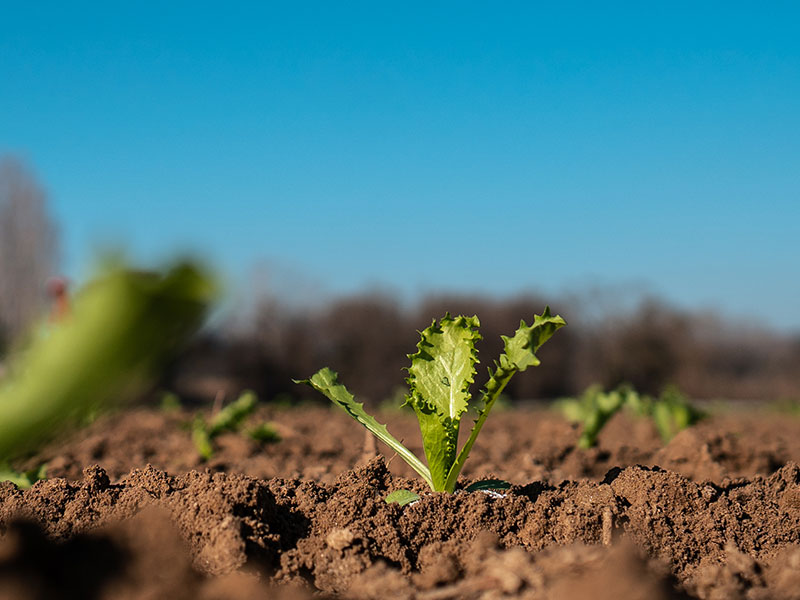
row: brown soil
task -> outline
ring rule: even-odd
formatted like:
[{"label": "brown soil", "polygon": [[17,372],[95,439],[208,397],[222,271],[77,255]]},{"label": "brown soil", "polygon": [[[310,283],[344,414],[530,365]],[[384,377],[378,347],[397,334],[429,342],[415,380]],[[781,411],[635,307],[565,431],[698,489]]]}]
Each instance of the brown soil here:
[{"label": "brown soil", "polygon": [[[268,446],[231,433],[219,437],[216,455],[205,464],[198,458],[184,424],[191,416],[139,409],[100,420],[79,434],[31,459],[30,465],[47,460],[50,478],[23,492],[10,483],[0,484],[0,598],[308,598],[325,594],[350,598],[595,598],[800,598],[800,420],[754,412],[716,416],[680,434],[664,448],[648,421],[616,416],[601,434],[597,449],[575,450],[579,430],[551,412],[521,409],[493,414],[466,464],[465,481],[495,476],[515,484],[504,496],[483,493],[429,494],[404,463],[371,442],[348,416],[325,409],[265,410],[259,417],[272,421],[284,439]],[[397,413],[382,416],[393,432],[415,450],[419,449],[413,416]],[[384,503],[386,494],[404,487],[421,493],[421,501],[404,507]]]},{"label": "brown soil", "polygon": [[[771,474],[789,461],[800,462],[800,420],[783,415],[750,411],[715,416],[679,434],[666,448],[649,420],[618,414],[601,431],[597,447],[584,452],[575,448],[581,430],[552,411],[532,408],[493,412],[467,462],[463,475],[482,478],[493,475],[521,485],[540,480],[559,482],[565,479],[602,478],[609,469],[639,464],[660,466],[696,480],[708,479],[717,482],[730,478]],[[203,469],[240,473],[263,479],[276,477],[295,478],[328,483],[376,451],[372,436],[336,407],[313,407],[285,410],[264,408],[252,421],[269,421],[283,438],[279,444],[261,445],[242,435],[227,433],[217,438],[217,451],[210,461],[202,461],[195,450],[187,429],[193,415],[142,408],[103,418],[70,439],[60,441],[26,463],[29,468],[46,461],[49,476],[79,480],[85,467],[99,464],[113,481],[146,464],[174,474]],[[398,411],[380,414],[378,419],[411,449],[422,457],[419,429],[413,414]],[[411,478],[416,475],[401,459],[389,460],[392,474]],[[392,457],[386,446],[376,449]]]}]

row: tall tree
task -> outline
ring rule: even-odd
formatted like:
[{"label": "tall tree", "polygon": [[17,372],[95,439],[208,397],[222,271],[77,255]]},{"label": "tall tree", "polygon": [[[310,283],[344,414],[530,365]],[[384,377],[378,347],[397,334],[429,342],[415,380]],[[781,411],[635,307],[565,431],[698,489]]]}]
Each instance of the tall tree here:
[{"label": "tall tree", "polygon": [[13,157],[1,157],[0,162],[0,349],[25,332],[35,318],[42,312],[45,302],[45,284],[48,277],[54,274],[57,251],[56,227],[47,210],[46,194],[29,169],[20,160]]}]

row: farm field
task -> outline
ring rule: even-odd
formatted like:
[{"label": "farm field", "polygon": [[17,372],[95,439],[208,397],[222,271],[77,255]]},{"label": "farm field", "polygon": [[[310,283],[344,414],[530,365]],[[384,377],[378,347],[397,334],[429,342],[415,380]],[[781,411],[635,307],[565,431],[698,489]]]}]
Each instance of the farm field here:
[{"label": "farm field", "polygon": [[[432,493],[413,470],[337,408],[310,406],[293,408],[260,407],[252,419],[269,422],[281,439],[267,444],[233,432],[215,437],[212,457],[203,462],[193,442],[189,425],[195,416],[185,409],[136,408],[101,418],[75,436],[41,450],[26,467],[47,463],[47,479],[24,491],[9,483],[0,483],[0,519],[7,532],[0,542],[0,598],[198,598],[317,597],[425,599],[489,598],[800,598],[800,418],[754,408],[717,412],[663,444],[651,421],[618,412],[600,433],[596,448],[577,449],[580,427],[538,404],[494,411],[462,472],[462,484],[489,478],[502,478],[514,486],[503,494],[482,492]],[[421,454],[418,424],[412,412],[393,411],[377,415],[412,451]],[[406,506],[385,503],[386,494],[401,488],[417,491],[422,499]]]},{"label": "farm field", "polygon": [[800,144],[800,3],[735,4],[461,3],[153,3],[5,3],[0,22],[0,254],[0,600],[800,600],[800,222],[797,218]]}]

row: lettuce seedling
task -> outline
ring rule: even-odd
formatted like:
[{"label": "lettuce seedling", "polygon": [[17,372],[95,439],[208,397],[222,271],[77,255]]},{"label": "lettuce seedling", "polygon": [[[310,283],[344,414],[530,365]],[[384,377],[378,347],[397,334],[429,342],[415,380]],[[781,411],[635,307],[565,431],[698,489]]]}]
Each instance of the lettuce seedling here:
[{"label": "lettuce seedling", "polygon": [[257,442],[268,443],[280,441],[280,437],[273,427],[267,423],[262,423],[251,429],[243,429],[244,422],[255,410],[257,403],[257,398],[255,393],[251,391],[244,391],[237,400],[228,405],[207,421],[198,415],[192,424],[192,439],[196,449],[203,460],[209,460],[213,455],[214,451],[213,440],[223,432],[243,432]]},{"label": "lettuce seedling", "polygon": [[655,425],[665,443],[670,441],[677,433],[696,423],[705,417],[705,413],[691,404],[687,397],[683,395],[677,387],[669,386],[662,391],[657,401],[653,404],[652,415]]},{"label": "lettuce seedling", "polygon": [[704,417],[704,413],[689,403],[686,397],[673,387],[667,387],[657,399],[637,393],[630,385],[624,384],[609,392],[604,392],[601,386],[595,384],[586,389],[580,398],[566,398],[556,401],[556,407],[567,420],[583,424],[583,428],[578,441],[578,448],[587,449],[595,446],[600,432],[609,420],[619,411],[624,409],[638,417],[651,417],[664,442],[668,442],[678,432],[695,423]]},{"label": "lettuce seedling", "polygon": [[457,448],[461,418],[468,409],[471,398],[470,387],[473,383],[478,361],[475,344],[480,338],[478,317],[453,316],[447,314],[437,323],[436,319],[421,334],[416,353],[409,355],[411,362],[406,381],[410,387],[404,402],[412,407],[419,422],[427,465],[388,432],[386,426],[377,422],[339,381],[336,373],[327,367],[320,370],[309,379],[295,382],[307,384],[322,393],[394,450],[436,491],[453,492],[460,472],[492,407],[514,374],[541,363],[535,353],[566,322],[559,316],[552,316],[546,307],[544,313],[536,316],[530,327],[523,320],[513,337],[502,336],[504,351],[489,372],[489,379],[484,385],[477,404],[477,417],[467,440],[461,449]]},{"label": "lettuce seedling", "polygon": [[578,442],[578,448],[587,449],[595,446],[600,432],[608,421],[620,410],[625,407],[633,410],[638,413],[645,409],[648,398],[639,396],[630,386],[622,385],[609,392],[604,392],[600,385],[592,385],[584,391],[580,398],[566,398],[557,401],[556,406],[567,419],[573,422],[582,423],[583,427]]}]

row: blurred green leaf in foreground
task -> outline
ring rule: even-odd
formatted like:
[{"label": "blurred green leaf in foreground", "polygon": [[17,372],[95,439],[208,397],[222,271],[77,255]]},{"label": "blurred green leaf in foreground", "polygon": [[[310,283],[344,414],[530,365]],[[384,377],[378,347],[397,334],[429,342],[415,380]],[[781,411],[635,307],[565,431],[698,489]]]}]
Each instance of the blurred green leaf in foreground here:
[{"label": "blurred green leaf in foreground", "polygon": [[0,383],[0,461],[8,460],[35,449],[66,425],[76,423],[105,405],[142,392],[164,364],[175,355],[190,335],[201,326],[217,290],[210,276],[195,265],[184,261],[162,272],[146,272],[131,270],[118,263],[106,266],[100,275],[76,293],[70,313],[60,322],[51,326],[47,333],[36,337],[27,348],[12,359],[5,377]]}]

